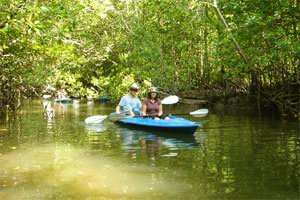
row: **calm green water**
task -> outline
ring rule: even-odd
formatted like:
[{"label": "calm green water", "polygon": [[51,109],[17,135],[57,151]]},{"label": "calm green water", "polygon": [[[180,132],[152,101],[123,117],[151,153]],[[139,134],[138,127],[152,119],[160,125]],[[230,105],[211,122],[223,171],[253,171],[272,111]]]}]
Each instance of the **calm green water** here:
[{"label": "calm green water", "polygon": [[[54,105],[55,115],[54,119],[49,119],[43,115],[41,102],[35,101],[26,104],[21,114],[10,120],[4,117],[0,122],[0,199],[8,200],[13,199],[115,199],[220,199],[300,199],[300,135],[298,122],[284,122],[277,120],[252,118],[240,115],[234,116],[219,115],[212,113],[206,118],[191,118],[191,120],[208,123],[205,127],[198,129],[194,135],[149,132],[124,128],[107,121],[98,126],[86,126],[82,121],[88,116],[96,114],[109,114],[113,109],[109,106],[94,104],[82,104]],[[165,109],[177,114],[198,109],[194,107],[173,106]]]}]

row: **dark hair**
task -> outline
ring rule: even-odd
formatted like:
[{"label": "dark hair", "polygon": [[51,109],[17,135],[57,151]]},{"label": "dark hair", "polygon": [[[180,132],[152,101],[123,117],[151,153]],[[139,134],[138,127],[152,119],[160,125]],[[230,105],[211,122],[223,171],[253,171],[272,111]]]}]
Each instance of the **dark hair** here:
[{"label": "dark hair", "polygon": [[156,92],[149,92],[147,96],[148,99],[153,99],[151,97],[151,93],[156,93],[156,95],[154,99],[155,101],[159,100],[159,94]]}]

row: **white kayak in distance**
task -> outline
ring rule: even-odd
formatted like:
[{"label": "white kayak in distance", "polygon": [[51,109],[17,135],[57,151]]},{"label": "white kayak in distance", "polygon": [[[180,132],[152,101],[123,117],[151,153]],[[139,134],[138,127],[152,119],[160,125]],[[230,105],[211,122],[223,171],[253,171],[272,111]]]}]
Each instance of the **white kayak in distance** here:
[{"label": "white kayak in distance", "polygon": [[91,116],[85,119],[85,123],[88,124],[96,124],[103,123],[101,122],[107,118],[107,115],[93,115],[95,116]]},{"label": "white kayak in distance", "polygon": [[49,94],[45,94],[41,97],[45,100],[47,100],[51,98],[53,96]]},{"label": "white kayak in distance", "polygon": [[207,116],[209,111],[207,110],[209,109],[201,109],[188,113],[194,117],[206,117]]}]

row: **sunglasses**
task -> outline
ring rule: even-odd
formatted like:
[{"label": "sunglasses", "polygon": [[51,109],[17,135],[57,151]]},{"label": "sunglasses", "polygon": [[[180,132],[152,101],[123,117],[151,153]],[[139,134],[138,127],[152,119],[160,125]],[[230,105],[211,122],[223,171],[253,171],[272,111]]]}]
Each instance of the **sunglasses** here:
[{"label": "sunglasses", "polygon": [[130,92],[131,91],[137,92],[138,90],[139,89],[130,88]]}]

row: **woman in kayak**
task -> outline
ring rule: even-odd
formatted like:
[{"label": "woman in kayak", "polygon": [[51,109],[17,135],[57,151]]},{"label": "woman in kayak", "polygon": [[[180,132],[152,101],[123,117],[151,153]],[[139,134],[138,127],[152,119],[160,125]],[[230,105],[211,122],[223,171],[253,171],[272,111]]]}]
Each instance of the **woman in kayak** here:
[{"label": "woman in kayak", "polygon": [[138,115],[140,114],[141,102],[137,96],[138,90],[139,90],[139,86],[135,83],[133,83],[129,88],[129,93],[121,98],[120,102],[119,103],[116,108],[116,113],[122,113],[127,114],[133,116]]},{"label": "woman in kayak", "polygon": [[163,115],[162,105],[160,100],[159,97],[157,89],[155,87],[151,87],[149,92],[147,98],[146,97],[142,104],[142,116],[145,117],[150,117],[157,120],[162,119],[169,119],[169,117],[165,115]]}]

